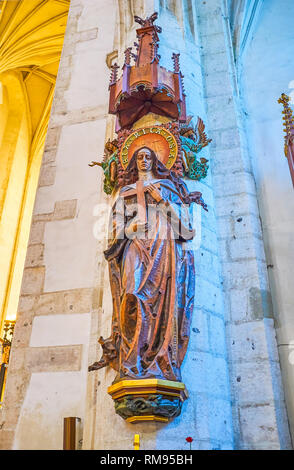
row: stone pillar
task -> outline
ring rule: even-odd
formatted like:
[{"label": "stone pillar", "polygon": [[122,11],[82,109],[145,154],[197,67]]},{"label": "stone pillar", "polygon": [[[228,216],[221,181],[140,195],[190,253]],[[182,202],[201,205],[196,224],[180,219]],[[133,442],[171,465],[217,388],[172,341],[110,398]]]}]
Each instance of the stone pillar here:
[{"label": "stone pillar", "polygon": [[89,338],[92,312],[96,315],[99,302],[99,286],[96,281],[96,272],[102,250],[97,251],[97,241],[93,234],[93,228],[98,214],[93,211],[98,201],[102,180],[100,170],[89,168],[88,163],[103,156],[107,119],[109,70],[106,64],[106,56],[112,48],[115,29],[116,0],[71,0],[69,16],[60,65],[35,204],[17,319],[1,419],[0,434],[1,449],[63,449],[63,418],[69,416],[84,418],[86,394]]},{"label": "stone pillar", "polygon": [[239,111],[238,90],[235,75],[228,20],[222,8],[222,0],[210,0],[205,2],[197,0],[196,5],[200,33],[206,106],[209,124],[209,134],[213,139],[211,153],[213,162],[212,183],[216,204],[216,212],[218,224],[218,243],[222,261],[223,284],[226,305],[227,336],[230,355],[230,373],[233,401],[234,427],[237,449],[279,449],[291,447],[276,342],[270,293],[269,289],[262,234],[253,175]]},{"label": "stone pillar", "polygon": [[[202,191],[204,199],[209,207],[209,213],[204,212],[199,206],[195,208],[196,229],[195,250],[196,284],[195,306],[187,354],[182,367],[182,378],[189,392],[189,398],[184,402],[181,415],[167,424],[148,422],[132,424],[126,422],[119,416],[115,414],[113,402],[107,391],[115,375],[113,370],[106,368],[88,374],[87,408],[85,422],[84,449],[132,449],[134,433],[140,434],[140,449],[189,449],[186,437],[193,436],[192,449],[233,449],[233,438],[230,391],[225,336],[225,327],[219,256],[217,245],[216,224],[210,173],[204,182],[186,181],[189,189]],[[185,76],[184,80],[187,99],[188,114],[193,114],[195,124],[199,115],[206,121],[205,115],[201,69],[195,10],[192,2],[183,3],[180,12],[178,2],[168,2],[165,6],[161,1],[157,23],[164,29],[160,36],[160,63],[170,70],[172,66],[171,52],[180,52],[180,66]],[[98,336],[109,337],[111,323],[111,296],[108,285],[108,274],[102,274],[107,268],[102,260],[99,274],[104,276],[104,284],[101,283],[101,307],[92,315],[91,340],[89,355],[89,364],[93,363],[101,355],[101,349],[97,344]],[[130,46],[135,39],[135,29],[128,34],[128,42],[123,47]],[[152,13],[150,1],[146,1],[147,14]],[[102,257],[102,245],[99,249],[99,261]],[[204,150],[202,156],[207,156]]]}]

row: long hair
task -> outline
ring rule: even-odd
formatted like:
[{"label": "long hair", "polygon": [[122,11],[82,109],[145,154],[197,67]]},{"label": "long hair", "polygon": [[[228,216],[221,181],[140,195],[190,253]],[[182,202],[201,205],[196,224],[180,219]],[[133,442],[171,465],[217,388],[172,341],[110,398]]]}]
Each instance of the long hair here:
[{"label": "long hair", "polygon": [[151,170],[155,178],[160,179],[168,179],[172,181],[176,188],[178,192],[179,196],[183,203],[189,205],[194,202],[201,205],[207,212],[207,206],[204,202],[202,198],[202,193],[197,191],[189,193],[189,192],[184,182],[179,178],[176,175],[173,171],[166,168],[157,157],[154,151],[147,146],[143,146],[134,152],[125,171],[124,180],[124,185],[128,185],[136,183],[138,180],[137,156],[139,152],[143,149],[147,149],[150,151],[152,159],[152,166]]}]

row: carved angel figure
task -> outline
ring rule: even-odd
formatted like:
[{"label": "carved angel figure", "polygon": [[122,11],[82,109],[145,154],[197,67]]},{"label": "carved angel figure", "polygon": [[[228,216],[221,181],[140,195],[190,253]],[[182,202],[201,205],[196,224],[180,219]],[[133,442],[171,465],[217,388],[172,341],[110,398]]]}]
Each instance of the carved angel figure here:
[{"label": "carved angel figure", "polygon": [[112,143],[109,139],[105,146],[105,150],[104,157],[102,162],[98,162],[92,161],[88,166],[95,166],[95,165],[99,166],[103,169],[104,175],[104,192],[109,195],[112,193],[116,186],[117,178],[117,162],[118,148],[116,139]]},{"label": "carved angel figure", "polygon": [[202,157],[199,162],[197,159],[197,153],[198,153],[211,142],[211,139],[207,139],[207,136],[205,132],[205,126],[201,118],[198,117],[197,124],[195,128],[193,126],[189,126],[189,124],[191,117],[188,120],[187,125],[181,128],[180,133],[181,134],[180,138],[182,146],[183,157],[183,161],[185,172],[185,176],[195,180],[199,180],[207,176],[208,166],[207,164],[208,160]]}]

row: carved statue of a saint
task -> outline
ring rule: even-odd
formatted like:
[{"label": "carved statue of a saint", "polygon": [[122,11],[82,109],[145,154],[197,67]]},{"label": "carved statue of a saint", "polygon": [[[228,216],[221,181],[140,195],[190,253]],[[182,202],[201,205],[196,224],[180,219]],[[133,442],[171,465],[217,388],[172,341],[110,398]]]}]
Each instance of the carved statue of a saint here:
[{"label": "carved statue of a saint", "polygon": [[195,278],[193,252],[189,247],[189,242],[195,234],[191,224],[191,203],[196,202],[206,208],[199,192],[189,193],[185,184],[162,164],[150,148],[144,147],[135,152],[130,161],[125,176],[125,183],[112,209],[109,245],[105,252],[105,256],[109,264],[113,305],[112,332],[110,338],[105,340],[101,337],[99,341],[103,349],[103,355],[99,362],[94,363],[89,369],[94,370],[109,364],[118,372],[115,381],[125,378],[133,379],[153,378],[177,381],[181,380],[180,367],[185,355],[189,338],[190,326],[193,309]]}]

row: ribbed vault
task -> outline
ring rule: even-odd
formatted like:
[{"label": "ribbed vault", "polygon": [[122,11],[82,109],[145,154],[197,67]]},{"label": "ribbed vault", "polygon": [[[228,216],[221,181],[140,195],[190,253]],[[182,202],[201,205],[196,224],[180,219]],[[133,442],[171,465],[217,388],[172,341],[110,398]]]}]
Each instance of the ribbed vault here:
[{"label": "ribbed vault", "polygon": [[38,180],[40,167],[53,97],[56,79],[66,26],[70,0],[0,0],[0,150],[0,268],[1,274],[0,297],[0,331],[5,318],[15,318],[33,206]]},{"label": "ribbed vault", "polygon": [[32,147],[31,158],[40,148],[44,142],[53,95],[66,24],[70,0],[2,0],[0,4],[0,74],[13,71],[20,72],[19,79],[23,82],[24,90],[27,96],[31,124],[32,140]]}]

